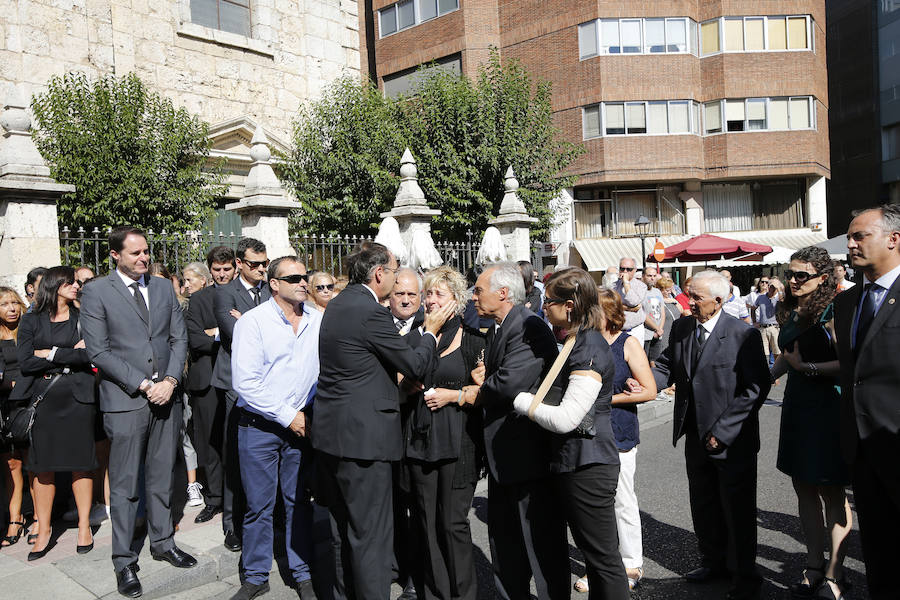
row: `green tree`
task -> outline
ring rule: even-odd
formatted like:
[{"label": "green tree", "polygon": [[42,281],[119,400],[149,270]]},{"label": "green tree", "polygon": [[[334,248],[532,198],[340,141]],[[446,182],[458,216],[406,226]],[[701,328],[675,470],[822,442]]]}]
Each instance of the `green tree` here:
[{"label": "green tree", "polygon": [[474,80],[428,65],[419,70],[413,95],[389,100],[370,83],[345,78],[328,89],[321,100],[306,107],[295,123],[293,152],[285,158],[284,178],[303,205],[293,224],[302,232],[368,234],[379,221],[378,213],[390,209],[399,181],[399,160],[405,146],[409,146],[418,163],[419,182],[430,206],[443,212],[432,224],[439,237],[462,239],[467,230],[482,231],[491,215],[497,213],[503,194],[503,174],[511,164],[521,184],[520,194],[531,216],[541,219],[531,231],[534,238],[544,237],[556,219],[551,204],[563,188],[572,185],[574,177],[562,175],[567,166],[584,151],[581,146],[560,140],[552,121],[550,82],[534,82],[518,60],[502,62],[494,50]]},{"label": "green tree", "polygon": [[73,72],[50,80],[47,91],[34,96],[31,104],[36,123],[35,142],[57,182],[75,185],[75,191],[63,196],[57,205],[60,223],[74,229],[80,226],[89,231],[127,223],[162,231],[178,232],[196,229],[212,212],[216,198],[227,190],[222,163],[208,165],[210,144],[207,124],[184,109],[175,109],[171,101],[152,91],[133,72],[119,79],[111,76],[90,81],[84,74]]}]

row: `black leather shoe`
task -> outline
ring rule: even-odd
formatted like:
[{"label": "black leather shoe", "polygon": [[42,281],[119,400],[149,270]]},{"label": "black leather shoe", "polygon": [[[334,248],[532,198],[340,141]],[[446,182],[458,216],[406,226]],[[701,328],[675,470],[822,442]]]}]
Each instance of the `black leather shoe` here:
[{"label": "black leather shoe", "polygon": [[296,588],[297,594],[300,600],[318,600],[314,590],[311,579],[308,579],[301,582],[297,583]]},{"label": "black leather shoe", "polygon": [[211,506],[207,505],[198,513],[194,520],[195,523],[203,523],[209,521],[217,514],[222,512],[222,506]]},{"label": "black leather shoe", "polygon": [[51,540],[41,551],[32,551],[28,553],[27,557],[27,561],[32,561],[37,560],[44,557],[55,545]]},{"label": "black leather shoe", "polygon": [[117,581],[117,588],[120,595],[131,598],[135,598],[142,595],[142,586],[136,574],[136,563],[125,567],[116,573]]},{"label": "black leather shoe", "polygon": [[269,583],[265,582],[261,584],[253,584],[248,582],[244,582],[239,590],[231,598],[231,600],[250,600],[268,592],[270,589]]},{"label": "black leather shoe", "polygon": [[684,579],[692,583],[707,583],[719,579],[723,579],[729,577],[727,569],[720,567],[710,567],[702,566],[684,574]]},{"label": "black leather shoe", "polygon": [[229,550],[233,552],[239,552],[242,548],[242,543],[240,539],[234,532],[229,530],[225,532],[224,542],[224,546]]},{"label": "black leather shoe", "polygon": [[197,563],[197,559],[176,547],[173,548],[160,554],[151,553],[154,560],[169,562],[172,565],[179,568],[187,568],[194,567]]}]

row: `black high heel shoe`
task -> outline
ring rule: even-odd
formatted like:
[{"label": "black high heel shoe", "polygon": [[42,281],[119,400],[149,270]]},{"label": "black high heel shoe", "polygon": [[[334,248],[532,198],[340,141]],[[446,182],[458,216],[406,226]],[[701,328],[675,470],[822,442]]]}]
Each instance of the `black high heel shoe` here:
[{"label": "black high heel shoe", "polygon": [[[26,540],[26,543],[30,545],[35,545],[38,535],[37,533],[28,533]],[[32,523],[31,529],[32,529],[36,532],[37,530],[38,522],[36,518]]]},{"label": "black high heel shoe", "polygon": [[32,561],[40,559],[44,557],[54,545],[52,542],[48,542],[47,546],[43,549],[39,551],[33,551],[28,553],[27,560]]},{"label": "black high heel shoe", "polygon": [[76,545],[76,552],[79,554],[86,554],[92,550],[94,546],[93,535],[90,543],[86,545]]},{"label": "black high heel shoe", "polygon": [[17,543],[22,536],[25,530],[25,524],[24,518],[20,521],[11,521],[8,525],[18,525],[18,533],[12,536],[8,535],[4,537],[0,543],[0,548],[5,548],[13,545]]},{"label": "black high heel shoe", "polygon": [[803,571],[803,581],[791,585],[789,589],[793,598],[813,598],[822,585],[825,580],[825,564],[820,567],[807,566]]},{"label": "black high heel shoe", "polygon": [[[826,576],[823,580],[817,592],[815,597],[830,600],[844,600],[843,592],[846,588],[846,580],[839,581]],[[835,587],[837,590],[837,596],[834,592]]]}]

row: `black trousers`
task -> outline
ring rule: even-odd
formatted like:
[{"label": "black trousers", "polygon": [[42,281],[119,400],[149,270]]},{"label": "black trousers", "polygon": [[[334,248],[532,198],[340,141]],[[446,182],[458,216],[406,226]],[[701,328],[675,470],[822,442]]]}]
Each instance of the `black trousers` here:
[{"label": "black trousers", "polygon": [[190,391],[190,404],[192,412],[193,432],[191,439],[198,456],[199,465],[204,469],[206,483],[203,489],[203,494],[206,506],[221,507],[223,503],[223,490],[222,435],[224,416],[224,410],[219,410],[219,399],[215,389],[211,386],[203,390]]},{"label": "black trousers", "polygon": [[454,487],[453,482],[457,464],[456,459],[433,463],[413,461],[409,464],[415,501],[413,516],[418,544],[416,555],[421,565],[423,585],[417,585],[418,596],[431,600],[475,600],[477,595],[477,583],[468,515],[475,489],[475,482]]},{"label": "black trousers", "polygon": [[241,478],[238,444],[238,424],[240,416],[240,410],[236,410],[237,395],[234,391],[216,388],[218,399],[215,421],[217,427],[221,422],[221,438],[215,441],[222,449],[220,455],[223,467],[223,502],[222,525],[225,532],[232,531],[240,536],[246,508],[246,501],[243,490]]},{"label": "black trousers", "polygon": [[393,514],[394,524],[392,572],[392,579],[404,588],[410,581],[421,582],[420,571],[416,569],[417,564],[416,553],[418,549],[418,544],[415,538],[416,531],[413,525],[413,513],[415,501],[410,486],[409,466],[405,460],[392,463]]},{"label": "black trousers", "polygon": [[570,596],[570,574],[565,520],[557,500],[549,477],[531,481],[511,484],[500,484],[490,476],[489,481],[488,512],[488,528],[496,590],[503,600],[519,600],[530,598],[530,580],[533,575],[539,600],[567,600]]},{"label": "black trousers", "polygon": [[875,600],[897,599],[896,569],[900,561],[900,547],[896,544],[900,536],[900,478],[897,473],[896,458],[879,455],[872,456],[861,446],[854,461],[852,482],[858,519],[870,599]]},{"label": "black trousers", "polygon": [[615,513],[615,497],[618,481],[619,465],[593,464],[568,473],[563,473],[555,476],[557,493],[575,542],[584,555],[589,587],[589,600],[627,600],[629,596],[627,577],[618,546],[618,536]]},{"label": "black trousers", "polygon": [[727,568],[732,574],[736,584],[758,582],[759,578],[755,565],[757,548],[757,456],[750,444],[750,431],[742,430],[728,451],[726,458],[716,458],[710,455],[693,427],[685,434],[685,454],[691,512],[703,565],[714,568]]},{"label": "black trousers", "polygon": [[393,537],[392,471],[391,462],[345,459],[321,452],[316,455],[316,495],[328,506],[332,522],[332,533],[337,536],[334,546],[337,552],[335,597],[350,600],[384,600],[390,597]]}]

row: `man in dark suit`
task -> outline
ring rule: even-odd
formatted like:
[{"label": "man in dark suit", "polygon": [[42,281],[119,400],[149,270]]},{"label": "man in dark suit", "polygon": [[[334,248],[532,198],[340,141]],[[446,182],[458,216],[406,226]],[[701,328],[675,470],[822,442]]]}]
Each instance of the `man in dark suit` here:
[{"label": "man in dark suit", "polygon": [[100,371],[100,407],[103,413],[104,428],[111,442],[109,470],[112,522],[112,555],[119,593],[128,597],[139,597],[143,590],[136,574],[138,554],[131,547],[138,505],[140,475],[143,464],[148,530],[152,557],[182,568],[196,566],[196,560],[176,547],[170,508],[175,453],[181,446],[179,437],[182,420],[182,405],[175,392],[187,356],[187,338],[181,309],[169,281],[148,276],[149,248],[143,231],[130,227],[119,227],[111,231],[109,238],[110,254],[117,266],[109,276],[86,288],[82,297],[81,323],[83,338],[92,362]]},{"label": "man in dark suit", "polygon": [[476,401],[484,408],[484,437],[489,469],[488,508],[488,527],[496,587],[501,597],[507,599],[529,598],[530,580],[534,576],[538,599],[568,598],[570,582],[567,538],[562,512],[554,499],[550,481],[550,434],[526,417],[517,415],[513,407],[513,399],[522,391],[535,391],[557,356],[557,346],[551,331],[540,317],[524,306],[526,294],[522,274],[517,264],[509,262],[488,267],[478,278],[473,291],[473,301],[480,317],[493,319],[495,324],[488,332],[483,382]]},{"label": "man in dark suit", "polygon": [[398,271],[397,260],[383,245],[367,244],[349,259],[349,286],[329,303],[320,330],[320,369],[315,412],[311,432],[313,447],[318,451],[317,460],[318,479],[317,498],[328,505],[339,540],[342,580],[337,585],[348,599],[388,598],[390,594],[393,531],[392,462],[400,460],[403,452],[399,407],[398,372],[417,381],[436,366],[436,334],[453,311],[452,304],[425,317],[424,326],[426,332],[417,348],[411,348],[399,334],[388,309],[379,303],[389,297]]},{"label": "man in dark suit", "polygon": [[900,206],[890,205],[864,211],[855,216],[847,232],[847,245],[852,266],[864,275],[863,284],[835,296],[835,322],[842,390],[841,441],[845,460],[851,465],[855,504],[858,516],[870,598],[877,600],[900,597],[900,587],[896,581],[896,572],[900,557],[897,541],[900,536],[900,468],[896,459],[900,454],[900,402],[897,395],[900,388],[900,311],[897,307],[900,296]]},{"label": "man in dark suit", "polygon": [[231,347],[234,325],[241,315],[269,299],[271,295],[266,280],[266,270],[269,263],[264,242],[252,238],[243,238],[239,241],[235,255],[238,275],[232,282],[218,287],[214,297],[214,311],[220,344],[212,375],[211,384],[217,391],[219,410],[223,411],[223,443],[222,459],[224,475],[222,524],[225,534],[224,545],[231,551],[241,550],[240,533],[243,519],[244,501],[240,472],[237,441],[238,413],[233,410],[237,401],[237,393],[232,389],[231,368]]},{"label": "man in dark suit", "polygon": [[770,388],[770,376],[762,350],[760,331],[720,310],[730,293],[728,281],[717,271],[703,271],[693,277],[688,296],[693,318],[681,318],[673,324],[668,347],[654,365],[654,375],[660,389],[676,384],[673,446],[683,434],[692,518],[702,559],[702,566],[684,575],[688,581],[701,583],[731,574],[733,586],[726,597],[730,600],[757,598],[762,581],[755,566],[757,546],[756,513],[757,454],[760,447],[758,412]]},{"label": "man in dark suit", "polygon": [[207,522],[223,509],[223,475],[222,460],[224,424],[224,409],[212,384],[212,373],[219,350],[218,324],[216,319],[214,304],[216,289],[231,282],[236,267],[234,251],[224,246],[216,246],[208,252],[206,261],[211,273],[215,273],[213,286],[206,287],[192,294],[185,318],[191,359],[185,386],[190,396],[194,434],[192,440],[205,473],[206,485],[203,491],[205,506],[195,518],[196,523]]}]

